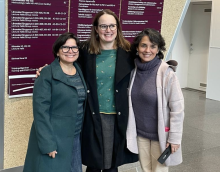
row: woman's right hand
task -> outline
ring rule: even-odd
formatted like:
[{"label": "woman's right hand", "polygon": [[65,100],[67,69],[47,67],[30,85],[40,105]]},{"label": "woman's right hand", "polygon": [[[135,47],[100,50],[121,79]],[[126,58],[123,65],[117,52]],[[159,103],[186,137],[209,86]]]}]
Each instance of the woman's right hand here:
[{"label": "woman's right hand", "polygon": [[48,157],[55,158],[55,156],[57,153],[57,151],[54,151],[47,154],[50,156]]},{"label": "woman's right hand", "polygon": [[166,148],[170,145],[168,144],[171,144],[171,153],[173,154],[174,153],[179,149],[180,145],[178,144],[167,143]]},{"label": "woman's right hand", "polygon": [[44,66],[39,68],[36,72],[36,78],[40,76],[40,73],[43,68],[49,64],[45,64]]}]

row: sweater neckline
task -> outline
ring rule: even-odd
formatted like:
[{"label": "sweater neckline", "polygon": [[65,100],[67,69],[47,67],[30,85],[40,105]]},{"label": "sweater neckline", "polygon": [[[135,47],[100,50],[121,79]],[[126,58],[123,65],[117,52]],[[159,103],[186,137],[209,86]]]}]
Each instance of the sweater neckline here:
[{"label": "sweater neckline", "polygon": [[140,57],[136,58],[135,61],[137,68],[137,72],[142,73],[149,73],[153,72],[156,68],[161,62],[161,61],[158,57],[157,55],[155,58],[148,62],[143,63],[143,61],[142,63]]}]

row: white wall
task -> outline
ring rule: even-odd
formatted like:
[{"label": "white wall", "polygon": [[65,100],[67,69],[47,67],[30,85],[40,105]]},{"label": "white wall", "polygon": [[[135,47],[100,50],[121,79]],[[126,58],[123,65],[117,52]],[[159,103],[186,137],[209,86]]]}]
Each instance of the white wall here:
[{"label": "white wall", "polygon": [[208,68],[207,87],[207,92],[206,96],[207,98],[220,101],[220,76],[219,78],[220,72],[220,18],[219,20],[220,12],[220,0],[212,0],[212,12],[211,27],[210,46],[209,51]]},{"label": "white wall", "polygon": [[211,28],[210,43],[210,47],[219,48],[220,48],[220,18],[219,20],[220,12],[220,0],[213,0],[212,16],[211,23]]},{"label": "white wall", "polygon": [[185,17],[181,28],[176,40],[172,53],[172,59],[177,61],[178,63],[177,73],[177,77],[179,78],[181,88],[187,87],[187,82],[188,68],[189,54],[190,46],[189,48],[190,42],[190,34],[191,12],[191,5],[190,5],[187,12]]},{"label": "white wall", "polygon": [[[212,2],[211,26],[210,33],[210,40],[209,53],[208,62],[207,81],[206,98],[207,98],[220,101],[220,76],[219,78],[220,72],[220,18],[219,20],[220,12],[220,0],[191,0],[191,2],[195,2],[210,1]],[[189,56],[190,34],[190,23],[191,9],[189,9],[184,20],[183,24],[173,49],[172,55],[172,59],[177,60],[179,64],[177,70],[177,75],[180,81],[180,84],[182,88],[187,87],[187,79]]]}]

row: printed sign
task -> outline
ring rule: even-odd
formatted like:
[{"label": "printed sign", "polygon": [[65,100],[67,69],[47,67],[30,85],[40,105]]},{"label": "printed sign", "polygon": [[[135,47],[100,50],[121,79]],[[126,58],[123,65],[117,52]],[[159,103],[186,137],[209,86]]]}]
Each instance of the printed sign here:
[{"label": "printed sign", "polygon": [[9,94],[9,98],[27,96],[32,96],[36,70],[45,64],[50,64],[53,60],[52,48],[53,44],[59,35],[69,31],[74,33],[82,42],[89,38],[92,26],[93,17],[100,11],[104,9],[111,9],[120,19],[124,37],[131,42],[137,33],[138,33],[143,29],[149,27],[154,28],[160,31],[162,18],[163,4],[164,0],[83,0],[8,0],[8,64],[9,86],[8,90]]}]

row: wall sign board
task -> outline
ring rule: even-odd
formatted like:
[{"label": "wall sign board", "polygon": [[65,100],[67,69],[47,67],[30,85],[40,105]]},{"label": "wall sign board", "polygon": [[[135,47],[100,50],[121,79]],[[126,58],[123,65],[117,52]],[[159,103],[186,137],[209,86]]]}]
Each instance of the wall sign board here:
[{"label": "wall sign board", "polygon": [[46,63],[51,63],[53,59],[52,50],[52,46],[57,37],[61,34],[68,31],[68,15],[69,1],[59,0],[9,0],[8,7],[8,24],[9,28],[8,32],[9,55],[8,60],[9,90],[9,97],[29,96],[32,95],[33,87],[35,78],[34,74],[38,68]]},{"label": "wall sign board", "polygon": [[82,0],[8,0],[8,64],[9,86],[8,90],[10,98],[25,96],[31,96],[33,89],[35,77],[35,73],[37,69],[45,64],[50,64],[54,58],[52,54],[52,46],[54,42],[59,35],[68,31],[75,33],[80,40],[84,41],[88,39],[90,34],[94,15],[101,10],[106,9],[110,9],[118,16],[120,16],[120,21],[122,25],[123,34],[128,41],[132,41],[136,34],[146,27],[151,27],[160,31],[162,18],[163,4],[163,0]]},{"label": "wall sign board", "polygon": [[124,37],[131,42],[137,33],[138,33],[145,28],[153,28],[159,31],[161,30],[162,13],[163,9],[163,0],[122,0],[121,11],[121,21],[123,33]]}]

